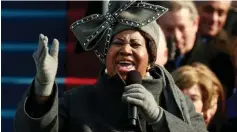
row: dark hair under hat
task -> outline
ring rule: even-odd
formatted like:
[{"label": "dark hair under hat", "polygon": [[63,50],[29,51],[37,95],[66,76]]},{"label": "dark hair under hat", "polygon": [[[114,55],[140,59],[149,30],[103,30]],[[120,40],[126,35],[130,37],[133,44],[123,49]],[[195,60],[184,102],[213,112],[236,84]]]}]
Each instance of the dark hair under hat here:
[{"label": "dark hair under hat", "polygon": [[145,33],[148,38],[150,39],[149,43],[148,48],[149,55],[150,63],[154,63],[156,59],[156,50],[158,43],[159,27],[155,20],[165,13],[168,9],[158,5],[155,5],[139,1],[138,2],[134,1],[110,1],[108,7],[108,11],[105,15],[95,14],[86,17],[73,23],[71,28],[78,41],[77,45],[82,46],[85,51],[93,50],[96,54],[99,59],[104,63],[105,63],[106,54],[108,49],[110,45],[111,37],[116,34],[122,31],[132,29],[140,31]]}]

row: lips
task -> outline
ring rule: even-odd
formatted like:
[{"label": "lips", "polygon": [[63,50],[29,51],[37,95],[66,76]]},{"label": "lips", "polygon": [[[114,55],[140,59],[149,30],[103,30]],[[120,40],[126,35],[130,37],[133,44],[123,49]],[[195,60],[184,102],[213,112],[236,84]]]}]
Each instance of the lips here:
[{"label": "lips", "polygon": [[119,72],[128,72],[132,70],[135,70],[135,65],[132,61],[126,60],[122,60],[117,62],[117,67]]}]

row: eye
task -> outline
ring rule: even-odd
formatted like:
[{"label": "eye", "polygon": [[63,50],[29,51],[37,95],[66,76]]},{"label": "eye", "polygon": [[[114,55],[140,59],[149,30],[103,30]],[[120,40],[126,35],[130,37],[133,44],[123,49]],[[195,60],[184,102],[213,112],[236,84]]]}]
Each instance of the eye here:
[{"label": "eye", "polygon": [[120,46],[124,45],[124,42],[120,40],[115,40],[111,42],[111,45],[115,45]]},{"label": "eye", "polygon": [[201,100],[200,99],[200,97],[193,95],[195,96],[191,96],[190,98],[193,102]]},{"label": "eye", "polygon": [[132,46],[130,47],[137,48],[141,46],[141,44],[136,42],[132,42],[130,45]]},{"label": "eye", "polygon": [[185,26],[184,25],[180,25],[179,28],[179,30],[183,32],[185,30]]},{"label": "eye", "polygon": [[218,15],[221,16],[225,14],[225,11],[223,10],[218,10]]},{"label": "eye", "polygon": [[197,98],[193,97],[191,97],[191,100],[194,102],[198,100]]},{"label": "eye", "polygon": [[117,43],[111,43],[114,45],[122,46],[124,44],[120,42],[115,42]]}]

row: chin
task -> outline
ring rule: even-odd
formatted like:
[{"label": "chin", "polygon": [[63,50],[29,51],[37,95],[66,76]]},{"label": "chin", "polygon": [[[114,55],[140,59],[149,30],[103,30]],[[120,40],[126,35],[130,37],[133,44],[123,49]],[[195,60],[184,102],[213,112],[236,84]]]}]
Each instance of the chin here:
[{"label": "chin", "polygon": [[216,32],[210,31],[206,32],[205,31],[204,35],[212,37],[215,37],[216,36]]},{"label": "chin", "polygon": [[210,36],[214,36],[213,37],[217,35],[218,33],[218,31],[213,31],[209,32]]},{"label": "chin", "polygon": [[207,126],[208,126],[210,121],[205,120],[206,127]]}]

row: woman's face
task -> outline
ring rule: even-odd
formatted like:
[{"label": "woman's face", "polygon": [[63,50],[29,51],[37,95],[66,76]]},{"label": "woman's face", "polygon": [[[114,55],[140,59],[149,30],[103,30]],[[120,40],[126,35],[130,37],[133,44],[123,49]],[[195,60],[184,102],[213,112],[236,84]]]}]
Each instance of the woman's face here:
[{"label": "woman's face", "polygon": [[205,110],[204,111],[203,107],[202,90],[199,85],[195,84],[197,85],[192,86],[191,88],[187,88],[182,90],[183,91],[185,95],[189,96],[193,103],[195,107],[195,111],[198,113],[202,114],[204,118],[206,124],[207,126],[215,114],[217,110],[217,104],[218,96],[217,94],[213,96],[210,104],[210,108],[209,108]]},{"label": "woman's face", "polygon": [[185,95],[189,96],[189,97],[192,101],[195,107],[195,111],[198,113],[202,114],[203,106],[202,96],[201,87],[200,89],[199,85],[195,84],[197,85],[195,85],[190,88],[186,88],[182,90]]},{"label": "woman's face", "polygon": [[121,76],[124,81],[126,78],[127,73],[132,70],[137,70],[143,76],[145,75],[147,70],[148,64],[148,54],[146,45],[146,41],[139,31],[133,30],[126,30],[121,32],[114,36],[111,42],[111,44],[106,57],[106,65],[108,73],[109,76],[113,76],[117,74],[117,73]]}]

